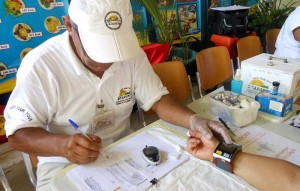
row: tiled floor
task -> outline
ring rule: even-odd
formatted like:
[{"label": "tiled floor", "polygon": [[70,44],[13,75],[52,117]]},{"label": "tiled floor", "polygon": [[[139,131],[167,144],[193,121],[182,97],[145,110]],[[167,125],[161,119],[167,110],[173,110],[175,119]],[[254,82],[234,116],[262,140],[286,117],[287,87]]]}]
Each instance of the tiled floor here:
[{"label": "tiled floor", "polygon": [[[3,150],[11,150],[9,151],[4,151],[4,154],[1,154],[0,155],[0,164],[3,168],[3,170],[10,185],[12,189],[12,191],[33,191],[35,190],[30,181],[23,161],[22,159],[22,155],[20,152],[13,150],[9,147],[7,143],[6,142],[4,147],[7,147]],[[137,114],[132,114],[131,119],[131,125],[133,130],[137,130],[143,127],[141,123],[138,119],[136,115]],[[148,125],[152,122],[157,120],[159,118],[155,115],[145,115],[145,120]],[[196,99],[199,98],[199,94],[197,89],[196,84],[193,84],[194,91]],[[0,183],[0,191],[6,191],[2,185]],[[2,148],[4,144],[0,145],[0,153],[1,153],[1,146]],[[187,102],[187,103],[191,102],[191,98]]]}]

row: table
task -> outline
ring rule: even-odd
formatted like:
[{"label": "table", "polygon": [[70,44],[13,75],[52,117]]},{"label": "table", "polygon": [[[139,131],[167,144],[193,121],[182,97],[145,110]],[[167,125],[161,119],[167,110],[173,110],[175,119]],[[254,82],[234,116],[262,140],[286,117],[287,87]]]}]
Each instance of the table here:
[{"label": "table", "polygon": [[[175,169],[159,180],[159,187],[153,186],[148,189],[149,191],[166,190],[203,190],[208,191],[238,190],[250,191],[257,190],[250,185],[234,174],[228,173],[216,167],[210,162],[200,160],[190,155],[188,161]],[[105,149],[111,148],[125,140],[126,140],[135,135],[142,132],[148,132],[174,148],[179,144],[182,148],[186,148],[186,134],[187,129],[181,127],[175,126],[161,120],[159,120],[144,128],[106,147]],[[300,143],[300,129],[295,128],[284,124],[275,124],[259,117],[254,123],[264,128],[272,131],[278,134]],[[78,190],[67,177],[66,172],[75,166],[66,169],[53,178],[52,187],[53,190]],[[189,108],[207,118],[214,118],[210,112],[209,97],[206,96],[188,105]],[[185,150],[184,153],[189,155]]]},{"label": "table", "polygon": [[[275,133],[285,137],[294,141],[300,143],[300,129],[291,126],[287,124],[281,123],[274,123],[268,120],[263,117],[260,117],[260,113],[259,112],[257,119],[254,123],[255,124],[260,126]],[[214,118],[210,111],[210,101],[208,96],[205,96],[188,105],[189,108],[202,116],[212,119]],[[294,104],[292,113],[296,113],[297,110],[300,110],[300,106]]]}]

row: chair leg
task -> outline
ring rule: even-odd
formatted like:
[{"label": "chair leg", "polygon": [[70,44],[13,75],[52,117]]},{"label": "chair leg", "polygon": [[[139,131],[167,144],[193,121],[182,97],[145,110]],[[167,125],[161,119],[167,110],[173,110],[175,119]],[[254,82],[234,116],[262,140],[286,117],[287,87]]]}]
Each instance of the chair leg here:
[{"label": "chair leg", "polygon": [[238,69],[241,69],[241,63],[239,57],[237,57]]},{"label": "chair leg", "polygon": [[190,90],[192,101],[195,101],[196,100],[194,94],[192,84],[190,75],[188,75],[189,84],[190,88]]},{"label": "chair leg", "polygon": [[196,72],[197,83],[199,91],[200,97],[204,97],[203,96],[201,89],[201,85],[200,76],[198,72]]},{"label": "chair leg", "polygon": [[12,191],[12,190],[8,182],[5,174],[0,164],[0,181],[1,181],[3,186],[5,190],[6,191]]},{"label": "chair leg", "polygon": [[22,154],[25,165],[29,178],[34,188],[36,187],[37,181],[35,173],[34,174],[32,164],[30,159],[29,154],[22,152]]},{"label": "chair leg", "polygon": [[[235,74],[234,66],[233,61],[231,58],[230,60],[232,68],[232,78],[234,78]],[[238,67],[240,68],[239,65]]]}]

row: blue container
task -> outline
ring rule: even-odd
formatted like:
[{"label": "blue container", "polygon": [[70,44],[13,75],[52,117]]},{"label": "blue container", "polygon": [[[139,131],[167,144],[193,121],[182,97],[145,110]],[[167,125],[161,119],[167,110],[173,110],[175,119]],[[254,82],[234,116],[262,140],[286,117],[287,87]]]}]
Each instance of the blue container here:
[{"label": "blue container", "polygon": [[231,91],[234,92],[238,94],[242,94],[242,90],[243,82],[240,80],[234,80],[234,78],[231,82]]}]

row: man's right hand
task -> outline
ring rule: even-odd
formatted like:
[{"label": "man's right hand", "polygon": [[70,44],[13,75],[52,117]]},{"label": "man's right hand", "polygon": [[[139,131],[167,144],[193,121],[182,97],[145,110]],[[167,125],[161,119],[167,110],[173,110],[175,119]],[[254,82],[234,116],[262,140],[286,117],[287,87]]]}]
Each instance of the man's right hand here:
[{"label": "man's right hand", "polygon": [[70,135],[68,140],[63,148],[65,151],[63,156],[71,162],[77,164],[83,164],[90,163],[98,159],[100,153],[102,150],[101,138],[97,136],[93,135],[88,135],[93,141],[90,140],[84,136],[78,133],[72,135]]}]

